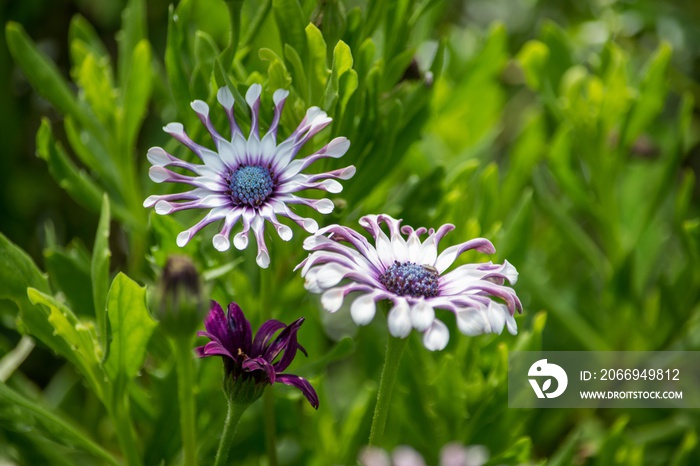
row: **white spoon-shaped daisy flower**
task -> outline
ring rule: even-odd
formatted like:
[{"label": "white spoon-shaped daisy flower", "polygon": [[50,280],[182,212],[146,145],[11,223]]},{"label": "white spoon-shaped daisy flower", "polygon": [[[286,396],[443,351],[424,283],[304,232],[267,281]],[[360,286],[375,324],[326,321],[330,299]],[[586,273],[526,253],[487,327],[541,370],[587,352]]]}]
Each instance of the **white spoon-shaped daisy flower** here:
[{"label": "white spoon-shaped daisy flower", "polygon": [[[513,289],[505,285],[506,280],[513,285],[517,280],[518,274],[515,268],[506,261],[500,265],[489,262],[462,265],[444,273],[463,252],[474,249],[482,253],[493,254],[495,249],[489,240],[478,238],[447,248],[438,255],[438,244],[442,237],[455,227],[450,224],[442,225],[438,230],[401,226],[401,221],[386,215],[368,215],[360,219],[360,224],[374,237],[375,245],[371,245],[365,237],[348,227],[333,225],[323,228],[304,241],[304,248],[312,253],[299,265],[307,291],[321,295],[321,303],[328,312],[335,312],[340,309],[346,296],[354,291],[355,297],[350,308],[351,317],[357,325],[365,325],[371,322],[376,312],[376,302],[383,299],[390,300],[393,305],[388,314],[388,327],[392,336],[406,338],[413,328],[422,333],[424,346],[430,350],[442,350],[449,342],[449,332],[446,325],[435,317],[435,308],[450,310],[455,314],[458,328],[463,333],[471,336],[487,333],[501,333],[505,325],[511,334],[517,334],[517,326],[513,316],[516,311],[522,312],[522,305]],[[382,222],[389,228],[389,237],[381,228]],[[427,237],[422,243],[420,237],[427,233]]]},{"label": "white spoon-shaped daisy flower", "polygon": [[[323,214],[331,213],[334,205],[330,199],[308,199],[295,194],[301,190],[318,189],[333,193],[342,192],[342,186],[337,180],[347,180],[355,174],[355,166],[350,166],[320,174],[306,174],[301,172],[314,162],[324,158],[338,158],[344,155],[351,144],[345,137],[335,138],[321,149],[305,158],[294,159],[302,146],[333,120],[317,107],[310,107],[297,129],[281,143],[277,144],[277,134],[282,110],[289,92],[285,90],[277,90],[273,95],[274,117],[267,133],[260,139],[259,112],[262,87],[256,83],[248,89],[245,99],[251,110],[251,124],[248,139],[244,136],[234,117],[234,97],[226,86],[218,90],[217,99],[226,112],[230,126],[231,140],[222,137],[214,127],[210,118],[208,104],[199,100],[192,101],[191,106],[211,135],[216,151],[211,150],[196,143],[188,136],[181,123],[169,123],[164,130],[194,153],[204,164],[189,163],[170,154],[160,147],[150,148],[148,158],[152,165],[149,171],[150,179],[157,183],[167,182],[188,184],[195,189],[181,193],[149,196],[144,202],[144,207],[155,207],[156,213],[163,215],[190,209],[209,210],[198,223],[179,234],[176,243],[183,248],[203,227],[221,220],[220,230],[213,238],[213,246],[221,252],[229,249],[231,231],[240,220],[243,229],[232,237],[234,246],[241,251],[247,247],[249,231],[253,231],[258,247],[256,262],[261,268],[268,268],[270,259],[264,237],[265,220],[272,224],[281,238],[286,241],[292,238],[292,229],[279,221],[278,216],[287,217],[310,233],[317,232],[318,224],[313,219],[300,217],[290,209],[290,205],[299,204],[310,207]],[[166,167],[180,168],[191,172],[194,176],[182,175]]]}]

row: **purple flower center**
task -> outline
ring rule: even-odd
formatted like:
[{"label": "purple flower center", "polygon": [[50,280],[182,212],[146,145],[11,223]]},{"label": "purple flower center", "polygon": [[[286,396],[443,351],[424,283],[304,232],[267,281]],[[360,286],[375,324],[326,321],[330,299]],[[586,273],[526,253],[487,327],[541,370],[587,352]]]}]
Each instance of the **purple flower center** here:
[{"label": "purple flower center", "polygon": [[416,264],[412,262],[402,262],[395,261],[392,265],[383,272],[379,279],[386,289],[400,296],[425,297],[434,297],[438,295],[438,280],[439,276],[438,272],[431,267]]},{"label": "purple flower center", "polygon": [[256,207],[263,203],[270,195],[273,191],[274,187],[274,183],[269,169],[261,166],[254,166],[242,165],[231,174],[229,184],[231,191],[230,195],[233,202],[238,205],[242,204]]}]

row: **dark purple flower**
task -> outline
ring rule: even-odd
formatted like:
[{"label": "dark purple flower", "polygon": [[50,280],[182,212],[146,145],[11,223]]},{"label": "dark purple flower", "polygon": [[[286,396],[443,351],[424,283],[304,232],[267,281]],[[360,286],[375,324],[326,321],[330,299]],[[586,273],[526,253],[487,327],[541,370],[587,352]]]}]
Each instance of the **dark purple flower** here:
[{"label": "dark purple flower", "polygon": [[[230,303],[226,314],[218,303],[212,300],[210,310],[205,320],[205,331],[198,332],[198,336],[210,338],[210,342],[195,349],[199,357],[222,356],[227,381],[235,389],[243,386],[259,388],[256,396],[260,396],[265,386],[278,382],[298,388],[314,408],[318,408],[319,403],[317,393],[306,379],[295,375],[282,373],[291,363],[300,349],[306,356],[306,351],[297,341],[297,333],[305,318],[300,318],[288,326],[277,320],[269,320],[261,326],[254,338],[250,323],[245,317],[240,307],[235,303]],[[272,337],[281,330],[276,339]]]}]

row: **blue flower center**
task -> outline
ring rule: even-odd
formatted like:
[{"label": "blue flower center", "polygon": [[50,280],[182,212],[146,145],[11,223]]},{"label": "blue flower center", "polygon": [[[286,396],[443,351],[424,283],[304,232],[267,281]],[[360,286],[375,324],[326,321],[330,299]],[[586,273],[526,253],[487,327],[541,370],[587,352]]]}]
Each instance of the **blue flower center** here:
[{"label": "blue flower center", "polygon": [[402,262],[395,261],[392,265],[383,272],[379,279],[381,283],[385,286],[387,290],[401,296],[424,297],[434,297],[438,295],[438,282],[439,274],[433,267],[416,264],[412,262]]},{"label": "blue flower center", "polygon": [[235,204],[242,205],[240,204],[256,207],[263,203],[270,195],[273,191],[274,187],[274,183],[269,169],[261,166],[251,166],[243,165],[238,168],[231,174],[229,182],[230,194],[232,200]]}]

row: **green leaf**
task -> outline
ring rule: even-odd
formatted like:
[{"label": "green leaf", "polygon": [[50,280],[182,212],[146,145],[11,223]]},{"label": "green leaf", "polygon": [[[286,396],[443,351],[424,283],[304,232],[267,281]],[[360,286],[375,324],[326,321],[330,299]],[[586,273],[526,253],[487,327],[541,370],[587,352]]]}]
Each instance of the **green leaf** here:
[{"label": "green leaf", "polygon": [[79,106],[73,93],[53,62],[37,49],[20,24],[8,21],[6,28],[6,35],[8,47],[13,57],[25,74],[36,91],[54,105],[61,113],[73,116],[82,123],[86,118]]},{"label": "green leaf", "polygon": [[[60,144],[54,140],[48,119],[43,119],[36,138],[37,155],[48,163],[49,171],[63,189],[79,204],[91,211],[100,212],[103,191],[87,173],[76,166],[70,159]],[[135,224],[135,220],[130,212],[122,206],[113,204],[115,214],[121,221],[131,224]]]},{"label": "green leaf", "polygon": [[101,342],[106,348],[107,334],[107,297],[109,285],[109,272],[111,252],[109,248],[110,220],[110,207],[108,195],[104,194],[101,212],[94,244],[90,270],[91,272],[92,293],[94,309],[97,324],[98,334]]},{"label": "green leaf", "polygon": [[348,71],[352,69],[353,63],[353,58],[349,46],[342,41],[339,41],[333,51],[333,62],[331,72],[331,76],[326,87],[324,108],[330,111],[337,101],[339,94],[339,86],[340,78]]},{"label": "green leaf", "polygon": [[77,82],[83,91],[82,95],[85,100],[90,106],[93,112],[104,126],[108,128],[113,126],[114,122],[115,106],[115,92],[112,81],[111,70],[106,59],[98,60],[93,54],[88,54],[77,71]]},{"label": "green leaf", "polygon": [[189,113],[189,103],[192,99],[190,93],[187,74],[185,71],[182,52],[186,46],[180,26],[179,19],[175,13],[172,3],[169,10],[169,17],[165,56],[165,64],[166,72],[173,97],[179,113],[182,118],[186,118]]},{"label": "green leaf", "polygon": [[98,35],[91,23],[79,14],[75,14],[71,20],[68,37],[68,41],[70,45],[71,60],[74,67],[79,68],[86,55],[91,54],[99,59],[106,58],[108,59],[109,55]]},{"label": "green leaf", "polygon": [[123,85],[123,94],[121,119],[120,123],[121,133],[119,140],[123,150],[120,154],[126,157],[130,157],[140,127],[146,113],[152,86],[151,53],[150,45],[147,40],[142,40],[136,46],[133,51],[129,68],[129,72]]},{"label": "green leaf", "polygon": [[90,281],[90,263],[89,254],[80,241],[74,240],[65,249],[58,247],[49,247],[44,252],[46,268],[50,278],[57,288],[65,294],[67,300],[78,315],[87,316],[92,316],[93,298],[91,288],[84,285]]},{"label": "green leaf", "polygon": [[146,304],[146,291],[123,273],[119,273],[113,281],[108,294],[107,306],[112,338],[105,366],[106,373],[115,386],[115,393],[123,393],[128,383],[136,376],[144,361],[148,342],[156,324],[149,314]]},{"label": "green leaf", "polygon": [[119,46],[118,53],[119,82],[122,87],[126,87],[129,80],[134,73],[131,67],[134,62],[133,55],[136,49],[142,40],[146,39],[146,17],[145,4],[143,0],[129,0],[128,4],[122,14],[122,27],[117,37]]},{"label": "green leaf", "polygon": [[624,142],[627,147],[633,143],[636,139],[652,122],[662,110],[667,95],[667,72],[672,54],[670,45],[666,42],[662,42],[647,64],[643,74],[644,78],[639,90],[639,97],[633,106],[623,133],[624,137]]},{"label": "green leaf", "polygon": [[292,82],[292,79],[281,58],[273,51],[267,48],[261,48],[259,52],[259,56],[261,60],[270,62],[268,69],[268,87],[272,89],[288,89]]},{"label": "green leaf", "polygon": [[37,155],[48,163],[50,172],[62,188],[68,192],[75,201],[84,207],[94,212],[99,211],[100,200],[102,196],[102,191],[89,175],[77,167],[69,158],[60,144],[54,140],[49,121],[44,118],[38,131],[36,139]]},{"label": "green leaf", "polygon": [[544,75],[544,70],[549,58],[549,50],[546,45],[536,40],[532,40],[525,43],[518,53],[516,57],[524,73],[526,82],[529,87],[534,90],[539,90],[542,85],[542,78]]},{"label": "green leaf", "polygon": [[88,384],[101,400],[105,400],[104,374],[100,365],[103,355],[103,351],[97,339],[93,323],[80,321],[71,310],[51,296],[44,293],[34,288],[30,288],[26,291],[30,300],[36,306],[32,310],[32,319],[40,321],[46,319],[54,331],[47,335],[43,333],[34,335],[55,351],[76,366],[87,379]]},{"label": "green leaf", "polygon": [[3,383],[0,383],[0,419],[12,421],[18,421],[25,425],[30,418],[37,425],[51,438],[55,439],[66,445],[80,449],[106,461],[114,466],[119,464],[113,456],[99,445],[89,438],[87,434],[81,431],[59,416],[42,407],[34,400],[29,399],[13,390]]},{"label": "green leaf", "polygon": [[36,266],[30,257],[21,249],[14,244],[0,232],[0,299],[8,299],[16,303],[21,312],[25,312],[34,307],[27,298],[26,287],[33,287],[47,293],[50,292],[49,283],[47,278]]},{"label": "green leaf", "polygon": [[309,101],[309,88],[305,70],[301,58],[295,49],[290,44],[285,44],[284,49],[284,55],[290,64],[291,66],[291,71],[292,79],[295,88],[303,100],[307,102]]},{"label": "green leaf", "polygon": [[325,88],[329,72],[327,68],[326,55],[326,43],[320,30],[310,22],[305,29],[308,48],[307,74],[310,99],[308,103],[317,104],[322,104],[321,99],[323,90]]},{"label": "green leaf", "polygon": [[306,21],[304,14],[298,0],[273,0],[272,5],[280,35],[284,44],[288,44],[297,51],[302,59],[306,58],[308,53],[307,44],[307,38],[304,32]]}]

